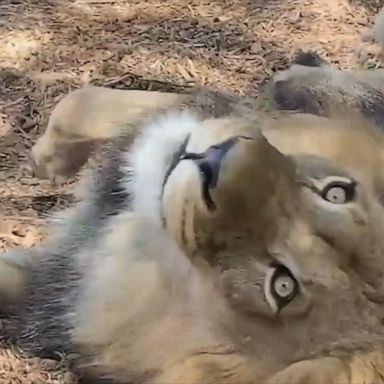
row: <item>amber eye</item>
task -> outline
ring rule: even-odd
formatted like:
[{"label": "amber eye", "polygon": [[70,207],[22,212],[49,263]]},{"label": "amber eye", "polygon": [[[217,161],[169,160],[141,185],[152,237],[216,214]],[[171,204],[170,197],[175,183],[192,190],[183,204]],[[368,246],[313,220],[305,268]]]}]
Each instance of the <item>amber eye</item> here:
[{"label": "amber eye", "polygon": [[355,199],[356,191],[356,184],[353,180],[350,183],[338,181],[333,181],[325,186],[320,192],[321,197],[325,200],[331,203],[336,204],[344,204],[349,202]]},{"label": "amber eye", "polygon": [[296,296],[299,292],[299,285],[297,281],[288,268],[280,264],[274,264],[268,272],[265,280],[264,291],[265,297],[274,312],[278,313],[281,309],[292,301]]}]

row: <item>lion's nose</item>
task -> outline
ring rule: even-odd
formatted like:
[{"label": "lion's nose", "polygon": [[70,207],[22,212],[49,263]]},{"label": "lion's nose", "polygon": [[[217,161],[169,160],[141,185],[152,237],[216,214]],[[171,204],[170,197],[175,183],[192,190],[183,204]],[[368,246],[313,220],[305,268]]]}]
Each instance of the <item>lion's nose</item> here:
[{"label": "lion's nose", "polygon": [[212,188],[216,186],[219,172],[222,160],[239,139],[239,136],[234,136],[220,143],[210,146],[205,152],[201,153],[186,153],[180,158],[183,160],[192,160],[196,162],[202,172],[203,173],[209,175],[210,182],[209,183]]},{"label": "lion's nose", "polygon": [[202,192],[203,198],[209,210],[213,210],[216,209],[215,204],[210,195],[210,190],[216,187],[218,180],[222,161],[230,150],[241,138],[246,139],[250,139],[242,136],[234,136],[220,143],[210,146],[204,153],[190,153],[186,152],[181,158],[181,160],[193,160],[197,165],[200,172],[202,183]]}]

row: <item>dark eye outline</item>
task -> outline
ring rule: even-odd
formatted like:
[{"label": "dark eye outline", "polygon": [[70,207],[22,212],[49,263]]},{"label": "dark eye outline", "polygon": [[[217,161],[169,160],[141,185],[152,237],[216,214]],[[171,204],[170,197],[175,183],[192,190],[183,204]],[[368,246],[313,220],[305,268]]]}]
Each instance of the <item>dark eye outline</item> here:
[{"label": "dark eye outline", "polygon": [[[324,199],[324,200],[336,205],[340,205],[345,204],[354,200],[355,200],[356,196],[356,185],[357,185],[356,181],[352,181],[348,183],[347,182],[337,181],[330,182],[330,183],[323,187],[321,191],[319,191],[320,196]],[[341,203],[335,203],[330,200],[327,198],[327,194],[330,190],[330,189],[334,188],[337,187],[343,189],[345,193],[345,201]]]},{"label": "dark eye outline", "polygon": [[[267,297],[266,292],[267,288],[276,305],[275,309],[277,314],[286,306],[293,301],[295,297],[299,294],[300,290],[300,286],[297,280],[287,267],[281,264],[277,263],[271,263],[270,266],[273,270],[269,278],[266,278],[266,283],[265,287],[264,294],[269,304],[271,305]],[[283,276],[288,276],[294,283],[294,288],[289,296],[285,297],[281,297],[276,291],[274,285],[277,279]]]}]

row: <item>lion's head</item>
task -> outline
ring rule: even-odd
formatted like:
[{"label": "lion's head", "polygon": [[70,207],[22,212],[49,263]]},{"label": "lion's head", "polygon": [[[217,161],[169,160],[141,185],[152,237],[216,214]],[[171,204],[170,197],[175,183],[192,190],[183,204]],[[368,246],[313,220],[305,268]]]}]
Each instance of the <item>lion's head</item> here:
[{"label": "lion's head", "polygon": [[[384,271],[382,239],[383,220],[380,200],[360,173],[328,156],[291,150],[292,154],[282,153],[266,139],[258,120],[218,119],[202,122],[186,116],[164,118],[139,139],[133,157],[133,165],[136,172],[134,202],[136,211],[153,219],[169,233],[197,271],[212,283],[209,295],[223,304],[219,312],[214,302],[205,315],[212,321],[212,332],[231,346],[233,355],[241,358],[242,363],[236,364],[227,378],[209,373],[226,383],[242,379],[247,382],[264,380],[285,383],[381,382],[384,372],[381,352],[384,292],[382,283]],[[182,377],[178,373],[163,376],[169,380]],[[212,382],[202,374],[201,382]]]}]

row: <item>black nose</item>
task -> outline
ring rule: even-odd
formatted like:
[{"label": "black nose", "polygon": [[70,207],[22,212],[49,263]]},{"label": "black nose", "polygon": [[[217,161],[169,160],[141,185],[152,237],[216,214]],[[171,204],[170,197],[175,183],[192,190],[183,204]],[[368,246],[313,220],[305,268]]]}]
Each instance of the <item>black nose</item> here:
[{"label": "black nose", "polygon": [[235,145],[238,140],[239,140],[240,136],[234,136],[220,143],[210,146],[205,152],[201,153],[190,153],[186,152],[181,158],[183,160],[194,160],[199,167],[201,171],[209,180],[208,184],[210,188],[214,188],[217,184],[221,163],[223,159],[231,148]]},{"label": "black nose", "polygon": [[199,168],[202,182],[202,196],[209,210],[215,210],[216,206],[210,195],[210,190],[216,187],[218,180],[222,161],[228,152],[236,143],[239,140],[240,136],[234,136],[220,143],[210,146],[204,153],[186,153],[180,158],[183,160],[193,160]]}]

